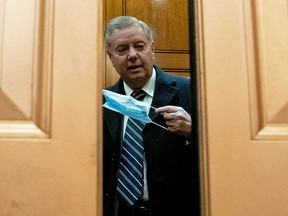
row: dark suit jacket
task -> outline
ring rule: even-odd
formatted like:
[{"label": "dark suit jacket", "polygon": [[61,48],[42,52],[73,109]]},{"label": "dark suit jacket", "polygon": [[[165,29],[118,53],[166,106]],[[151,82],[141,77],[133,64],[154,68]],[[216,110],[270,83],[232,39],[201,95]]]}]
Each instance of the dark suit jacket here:
[{"label": "dark suit jacket", "polygon": [[[153,124],[149,123],[143,128],[143,137],[147,167],[147,178],[149,194],[149,198],[151,202],[152,215],[163,216],[174,216],[191,215],[192,195],[191,181],[192,179],[192,171],[191,149],[189,145],[185,145],[186,138],[175,133],[172,133]],[[104,177],[103,181],[104,185],[103,191],[104,205],[104,215],[109,216],[113,215],[116,195],[117,173],[120,161],[120,153],[122,138],[122,127],[123,115],[104,108],[103,113],[104,167]],[[187,112],[191,113],[190,86],[190,80],[186,78],[173,76],[166,74],[159,68],[155,66],[156,72],[156,82],[152,106],[157,108],[167,105],[182,106]],[[108,89],[121,94],[125,95],[122,78],[118,82]],[[166,127],[164,118],[159,114],[150,112],[150,119]]]}]

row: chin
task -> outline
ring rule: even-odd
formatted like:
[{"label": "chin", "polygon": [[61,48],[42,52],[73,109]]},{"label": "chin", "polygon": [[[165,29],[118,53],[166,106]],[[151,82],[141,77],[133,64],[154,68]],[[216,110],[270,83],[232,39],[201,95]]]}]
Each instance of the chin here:
[{"label": "chin", "polygon": [[132,79],[127,82],[126,82],[129,86],[130,88],[134,89],[138,89],[143,87],[147,82],[148,81],[147,78],[139,78],[135,79]]}]

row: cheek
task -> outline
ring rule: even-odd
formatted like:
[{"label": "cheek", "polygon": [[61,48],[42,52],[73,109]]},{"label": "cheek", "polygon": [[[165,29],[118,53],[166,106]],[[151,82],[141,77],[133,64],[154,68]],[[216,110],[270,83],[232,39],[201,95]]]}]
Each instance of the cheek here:
[{"label": "cheek", "polygon": [[118,58],[112,57],[111,60],[113,66],[116,70],[118,73],[118,74],[122,73],[126,66],[126,64],[124,60],[120,58]]},{"label": "cheek", "polygon": [[111,57],[111,61],[114,67],[117,67],[119,63],[119,62],[118,58],[117,58],[113,56]]},{"label": "cheek", "polygon": [[120,64],[124,62],[125,61],[125,57],[123,56],[116,55],[112,55],[111,57],[111,61],[115,64]]},{"label": "cheek", "polygon": [[151,55],[148,55],[145,59],[147,66],[149,67],[154,64],[154,54],[149,54]]},{"label": "cheek", "polygon": [[154,60],[154,52],[153,52],[150,50],[146,55],[147,62],[148,61],[150,62]]}]

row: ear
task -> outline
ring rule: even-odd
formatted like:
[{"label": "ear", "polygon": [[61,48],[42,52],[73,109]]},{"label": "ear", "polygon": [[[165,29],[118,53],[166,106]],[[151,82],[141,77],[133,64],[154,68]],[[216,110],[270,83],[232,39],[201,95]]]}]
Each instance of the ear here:
[{"label": "ear", "polygon": [[111,56],[112,56],[111,52],[109,52],[106,48],[106,53],[109,57],[111,61]]},{"label": "ear", "polygon": [[114,67],[114,62],[113,64],[112,56],[111,51],[110,53],[107,49],[106,52],[107,56],[108,55],[113,67]]},{"label": "ear", "polygon": [[153,59],[154,61],[154,49],[155,51],[154,46],[154,42],[152,42],[151,45],[151,47]]}]

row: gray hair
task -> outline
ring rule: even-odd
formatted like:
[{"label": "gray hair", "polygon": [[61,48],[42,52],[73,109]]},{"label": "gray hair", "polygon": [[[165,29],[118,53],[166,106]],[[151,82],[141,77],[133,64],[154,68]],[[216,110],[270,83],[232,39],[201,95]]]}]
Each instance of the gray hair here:
[{"label": "gray hair", "polygon": [[142,21],[137,19],[137,18],[130,16],[120,16],[113,18],[107,25],[104,32],[104,35],[105,45],[107,49],[111,44],[111,36],[114,30],[118,30],[127,28],[133,26],[138,26],[142,28],[146,33],[146,38],[147,36],[148,41],[153,42],[153,36],[152,32],[150,28],[147,24]]}]

